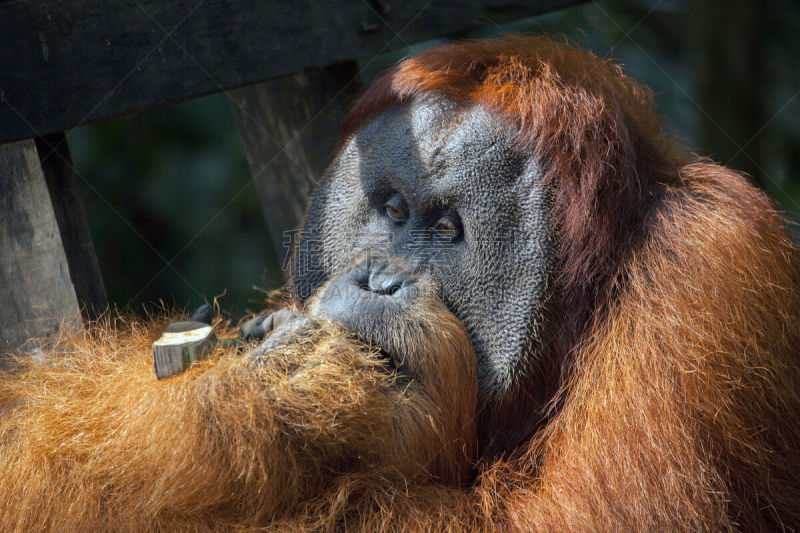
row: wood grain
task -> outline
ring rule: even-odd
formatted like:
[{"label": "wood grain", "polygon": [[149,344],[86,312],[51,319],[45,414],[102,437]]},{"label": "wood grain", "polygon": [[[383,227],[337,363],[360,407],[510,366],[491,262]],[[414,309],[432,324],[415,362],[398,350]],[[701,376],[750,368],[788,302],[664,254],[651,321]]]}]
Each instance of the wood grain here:
[{"label": "wood grain", "polygon": [[311,69],[278,79],[230,91],[229,98],[243,143],[272,242],[285,275],[291,244],[295,241],[303,222],[308,203],[323,171],[330,161],[334,150],[339,123],[361,88],[357,64],[353,61],[325,68]]},{"label": "wood grain", "polygon": [[81,309],[83,317],[88,320],[94,319],[108,307],[108,300],[99,265],[88,225],[87,217],[80,194],[70,154],[63,133],[57,133],[35,140],[40,163],[48,188],[51,201],[69,266],[70,275]]},{"label": "wood grain", "polygon": [[0,146],[0,352],[16,348],[32,337],[49,337],[57,333],[61,327],[76,327],[80,322],[80,311],[60,233],[33,139]]},{"label": "wood grain", "polygon": [[103,0],[29,0],[0,3],[0,143],[61,131],[92,121],[275,78],[303,70],[371,56],[426,40],[462,33],[476,27],[537,14],[579,2],[574,0],[359,0],[345,3],[333,0],[141,0],[118,2]]}]

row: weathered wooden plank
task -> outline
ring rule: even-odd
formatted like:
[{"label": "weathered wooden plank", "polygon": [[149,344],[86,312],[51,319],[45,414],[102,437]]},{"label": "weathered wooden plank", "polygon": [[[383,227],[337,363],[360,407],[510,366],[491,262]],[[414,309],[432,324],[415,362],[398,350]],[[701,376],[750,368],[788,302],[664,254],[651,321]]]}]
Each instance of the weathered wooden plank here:
[{"label": "weathered wooden plank", "polygon": [[272,241],[279,259],[285,267],[291,241],[302,224],[308,201],[324,168],[329,162],[336,142],[338,126],[346,111],[361,90],[358,68],[354,61],[325,68],[311,69],[278,79],[230,91],[229,98],[243,143]]},{"label": "weathered wooden plank", "polygon": [[27,140],[0,146],[0,303],[0,353],[18,347],[31,337],[47,337],[56,334],[62,326],[73,327],[80,322],[79,306],[70,275],[68,263],[34,141]]},{"label": "weathered wooden plank", "polygon": [[92,320],[109,305],[97,257],[89,229],[86,212],[81,198],[68,147],[62,131],[36,140],[36,146],[65,251],[69,267],[70,276],[79,302],[84,319]]},{"label": "weathered wooden plank", "polygon": [[300,71],[369,56],[433,38],[459,33],[491,21],[500,22],[512,17],[529,16],[580,2],[574,0],[357,0],[345,3],[334,0],[145,0],[126,1],[90,0],[20,0],[0,3],[0,142],[34,137],[112,116],[249,84]]}]

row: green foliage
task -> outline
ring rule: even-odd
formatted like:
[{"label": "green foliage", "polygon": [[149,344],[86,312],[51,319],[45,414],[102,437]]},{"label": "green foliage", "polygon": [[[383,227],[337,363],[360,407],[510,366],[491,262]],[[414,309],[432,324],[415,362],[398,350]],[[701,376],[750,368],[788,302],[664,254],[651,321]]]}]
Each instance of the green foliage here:
[{"label": "green foliage", "polygon": [[280,272],[250,177],[248,166],[225,95],[219,94],[188,102],[106,121],[76,129],[68,133],[68,140],[80,181],[93,236],[110,301],[128,311],[140,311],[142,303],[163,300],[170,304],[192,308],[217,295],[227,293],[221,301],[222,308],[235,315],[243,313],[247,307],[257,309],[262,295],[251,287],[276,287],[280,282]]}]

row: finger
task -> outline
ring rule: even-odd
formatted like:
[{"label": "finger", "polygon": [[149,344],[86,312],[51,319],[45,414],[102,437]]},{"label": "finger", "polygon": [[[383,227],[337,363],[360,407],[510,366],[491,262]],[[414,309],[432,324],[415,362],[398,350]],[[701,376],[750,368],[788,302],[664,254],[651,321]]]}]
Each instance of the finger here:
[{"label": "finger", "polygon": [[203,304],[196,309],[191,315],[190,320],[207,324],[211,325],[212,317],[212,307],[208,304]]},{"label": "finger", "polygon": [[[267,317],[260,315],[245,322],[240,328],[240,338],[245,341],[262,339],[266,335],[265,322],[271,318],[271,315]],[[272,329],[270,321],[269,329]]]}]

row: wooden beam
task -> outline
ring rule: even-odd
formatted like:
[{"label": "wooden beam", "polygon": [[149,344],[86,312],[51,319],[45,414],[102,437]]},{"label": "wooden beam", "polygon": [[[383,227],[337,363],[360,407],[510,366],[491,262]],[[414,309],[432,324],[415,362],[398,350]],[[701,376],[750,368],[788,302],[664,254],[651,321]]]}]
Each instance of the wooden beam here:
[{"label": "wooden beam", "polygon": [[335,145],[338,127],[346,111],[361,90],[358,68],[354,61],[325,68],[311,69],[275,80],[230,91],[229,98],[243,143],[273,245],[285,275],[290,245],[302,225],[308,202],[325,167],[330,161]]},{"label": "wooden beam", "polygon": [[109,117],[283,76],[308,68],[316,68],[370,56],[434,38],[457,34],[494,22],[534,15],[573,4],[580,0],[362,0],[350,2],[327,0],[140,0],[120,3],[103,0],[19,0],[0,4],[0,143],[34,137]]},{"label": "wooden beam", "polygon": [[35,140],[37,151],[67,258],[70,274],[84,319],[93,320],[108,307],[108,300],[95,250],[88,225],[87,217],[80,194],[68,146],[63,131]]},{"label": "wooden beam", "polygon": [[62,327],[76,327],[80,322],[80,311],[55,214],[34,141],[27,140],[0,146],[0,251],[0,349],[0,353],[15,349],[32,337],[49,337],[56,334]]}]

